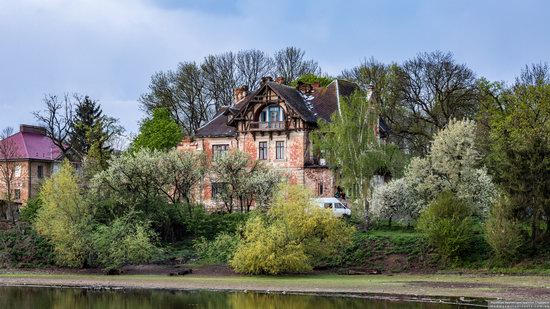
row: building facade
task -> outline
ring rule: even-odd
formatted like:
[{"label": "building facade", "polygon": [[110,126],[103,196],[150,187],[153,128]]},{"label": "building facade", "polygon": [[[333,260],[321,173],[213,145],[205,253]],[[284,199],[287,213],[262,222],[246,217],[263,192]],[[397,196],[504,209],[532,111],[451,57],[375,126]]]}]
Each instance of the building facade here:
[{"label": "building facade", "polygon": [[[10,198],[13,205],[8,205],[11,207],[19,207],[26,204],[28,200],[34,197],[38,194],[40,187],[44,180],[52,175],[59,167],[63,156],[61,151],[46,134],[45,128],[27,125],[21,125],[19,132],[6,138],[0,142],[0,203],[6,206],[8,198],[8,188],[11,193]],[[6,213],[3,214],[5,218],[9,217],[13,215],[6,207],[2,207]]]},{"label": "building facade", "polygon": [[[333,113],[338,113],[340,106],[340,98],[350,95],[359,88],[356,84],[342,80],[335,80],[326,87],[321,87],[317,84],[300,84],[296,87],[285,86],[280,78],[275,81],[265,77],[260,87],[250,94],[245,86],[235,89],[235,103],[231,106],[221,108],[212,120],[198,130],[193,138],[184,140],[177,148],[181,149],[201,151],[205,153],[208,161],[226,152],[237,149],[246,153],[252,158],[265,162],[280,172],[289,183],[303,185],[317,197],[333,197],[336,189],[335,177],[320,153],[315,152],[311,133],[317,129],[317,122],[320,118],[329,122]],[[215,199],[219,185],[211,175],[207,175],[196,200],[212,208],[219,206],[219,202]]]}]

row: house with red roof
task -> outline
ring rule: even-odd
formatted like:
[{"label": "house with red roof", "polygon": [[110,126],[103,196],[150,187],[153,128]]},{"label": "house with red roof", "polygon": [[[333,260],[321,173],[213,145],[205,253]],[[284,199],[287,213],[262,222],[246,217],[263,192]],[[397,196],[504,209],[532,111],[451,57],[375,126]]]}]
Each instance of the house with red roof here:
[{"label": "house with red roof", "polygon": [[[47,136],[45,128],[29,125],[21,125],[19,132],[8,137],[0,141],[0,148],[5,150],[0,152],[0,163],[3,168],[0,168],[0,202],[6,202],[8,186],[11,193],[11,199],[14,204],[18,206],[25,205],[29,199],[36,196],[44,179],[50,177],[59,167],[63,158],[63,155],[60,148],[55,145],[51,139]],[[5,180],[9,178],[9,184]]]}]

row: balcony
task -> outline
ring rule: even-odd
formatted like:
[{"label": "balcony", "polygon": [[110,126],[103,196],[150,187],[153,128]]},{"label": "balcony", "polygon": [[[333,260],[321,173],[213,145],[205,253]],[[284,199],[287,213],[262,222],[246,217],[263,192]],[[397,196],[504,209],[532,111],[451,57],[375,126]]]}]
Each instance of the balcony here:
[{"label": "balcony", "polygon": [[284,130],[286,129],[285,122],[283,121],[273,121],[269,122],[251,122],[250,125],[250,130],[253,131],[269,131]]}]

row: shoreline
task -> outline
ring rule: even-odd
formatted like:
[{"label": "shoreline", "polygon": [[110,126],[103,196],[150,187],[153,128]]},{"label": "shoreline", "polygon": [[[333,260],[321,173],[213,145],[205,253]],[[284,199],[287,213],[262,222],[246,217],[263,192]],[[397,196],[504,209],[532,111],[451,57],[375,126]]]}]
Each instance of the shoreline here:
[{"label": "shoreline", "polygon": [[117,276],[97,275],[84,275],[75,273],[50,274],[42,272],[16,272],[0,274],[0,286],[38,287],[49,288],[77,288],[99,290],[115,290],[133,289],[175,291],[204,291],[300,294],[385,299],[407,301],[428,301],[435,302],[448,301],[465,304],[477,304],[491,300],[539,300],[550,301],[550,276],[508,276],[450,275],[440,274],[428,275],[408,274],[386,275],[312,275],[268,277],[264,276],[242,276],[190,275],[175,277],[151,274],[145,275],[121,275]]}]

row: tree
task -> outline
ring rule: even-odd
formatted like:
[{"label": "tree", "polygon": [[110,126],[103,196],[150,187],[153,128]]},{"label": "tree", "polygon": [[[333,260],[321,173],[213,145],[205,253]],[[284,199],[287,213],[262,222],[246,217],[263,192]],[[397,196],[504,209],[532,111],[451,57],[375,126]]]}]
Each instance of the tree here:
[{"label": "tree", "polygon": [[371,207],[371,211],[374,217],[388,220],[388,225],[391,226],[392,220],[398,220],[409,224],[418,217],[422,205],[420,205],[419,200],[415,195],[414,191],[412,188],[413,184],[409,183],[408,178],[400,178],[391,181],[374,189]]},{"label": "tree", "polygon": [[204,70],[194,62],[185,62],[179,64],[176,71],[159,72],[153,75],[149,87],[149,92],[141,96],[140,100],[142,107],[149,115],[153,115],[156,108],[164,108],[168,110],[170,115],[181,128],[186,135],[190,136],[194,134],[196,130],[206,123],[211,117],[217,109],[214,104],[216,98],[209,95],[207,82]]},{"label": "tree", "polygon": [[269,274],[273,275],[281,273],[301,272],[310,270],[314,267],[337,264],[343,250],[351,243],[351,239],[354,229],[341,219],[334,217],[331,211],[313,205],[307,190],[300,186],[287,186],[282,188],[265,217],[259,216],[251,217],[246,224],[243,237],[239,243],[230,264],[238,272],[252,274]]},{"label": "tree", "polygon": [[70,141],[72,134],[74,119],[73,100],[78,99],[78,95],[74,94],[72,98],[66,93],[63,98],[51,94],[45,96],[43,101],[47,107],[42,111],[37,111],[33,112],[34,115],[39,124],[45,128],[47,135],[52,141],[62,152],[64,156],[71,150],[72,146]]},{"label": "tree", "polygon": [[535,250],[538,246],[546,243],[550,232],[550,167],[550,70],[547,64],[538,64],[525,68],[512,87],[496,93],[489,97],[488,105],[490,133],[490,146],[489,165],[496,180],[509,196],[513,210],[514,218],[530,224],[531,248]]},{"label": "tree", "polygon": [[76,102],[70,142],[73,150],[83,158],[88,155],[92,147],[95,147],[95,155],[104,169],[108,160],[113,150],[110,146],[111,141],[122,134],[123,128],[118,124],[116,119],[104,115],[100,104],[88,96],[75,96]]},{"label": "tree", "polygon": [[431,148],[426,156],[422,158],[414,158],[406,170],[405,175],[409,183],[413,184],[414,195],[420,200],[422,205],[427,205],[443,191],[450,191],[467,204],[474,207],[473,212],[479,216],[485,216],[489,207],[498,195],[496,188],[482,163],[482,159],[476,147],[476,125],[473,121],[467,120],[457,121],[452,119],[447,127],[439,131],[435,136]]},{"label": "tree", "polygon": [[239,86],[244,85],[248,86],[248,89],[256,89],[260,86],[261,78],[272,74],[274,67],[273,59],[265,53],[259,50],[252,49],[240,51],[236,54],[236,65],[237,83]]},{"label": "tree", "polygon": [[69,161],[65,160],[59,172],[54,175],[45,181],[40,192],[40,198],[42,202],[42,206],[38,211],[34,224],[37,232],[42,236],[48,239],[53,245],[57,263],[60,265],[72,267],[82,267],[87,262],[90,251],[90,243],[92,211],[88,204],[83,199],[77,181],[76,171]]},{"label": "tree", "polygon": [[524,242],[520,222],[514,218],[510,201],[506,196],[503,196],[493,204],[487,220],[485,223],[485,237],[488,243],[491,247],[497,258],[504,261],[511,261],[517,256],[519,249]]},{"label": "tree", "polygon": [[368,203],[372,193],[374,175],[380,175],[386,178],[399,176],[405,163],[405,157],[396,146],[382,144],[378,139],[375,132],[379,120],[375,104],[371,101],[367,100],[361,92],[357,92],[349,97],[341,97],[340,113],[333,114],[330,122],[320,121],[319,125],[320,129],[314,133],[314,141],[325,154],[330,165],[336,172],[342,185],[349,191],[352,200],[357,208],[355,214],[364,214],[368,222]]},{"label": "tree", "polygon": [[183,134],[179,126],[171,117],[169,111],[165,108],[157,108],[154,112],[152,118],[146,119],[143,121],[140,127],[140,132],[133,142],[132,149],[137,150],[145,148],[157,150],[165,150],[173,148],[182,140]]},{"label": "tree", "polygon": [[189,207],[189,211],[191,214],[191,194],[193,189],[203,177],[206,172],[206,167],[204,155],[189,151],[173,150],[165,154],[161,155],[159,162],[159,172],[166,177],[165,181],[168,185],[159,185],[159,189],[165,194],[172,203],[178,203],[185,202]]},{"label": "tree", "polygon": [[16,210],[13,204],[14,195],[13,197],[14,180],[17,166],[17,164],[14,160],[18,157],[19,150],[15,140],[9,138],[13,133],[13,128],[9,127],[5,127],[0,134],[0,175],[4,191],[5,190],[3,198],[6,203],[0,203],[2,206],[1,212],[5,219],[8,219],[8,213],[14,223],[16,220],[15,214]]},{"label": "tree", "polygon": [[275,68],[275,72],[276,76],[283,77],[286,83],[290,83],[300,76],[307,74],[314,74],[319,75],[321,71],[317,62],[313,60],[305,60],[305,51],[295,47],[287,47],[276,52],[274,56]]},{"label": "tree", "polygon": [[310,73],[308,73],[299,77],[290,83],[290,86],[296,87],[299,83],[311,84],[318,83],[321,87],[325,87],[329,85],[333,80],[333,79],[327,76],[321,76]]}]

